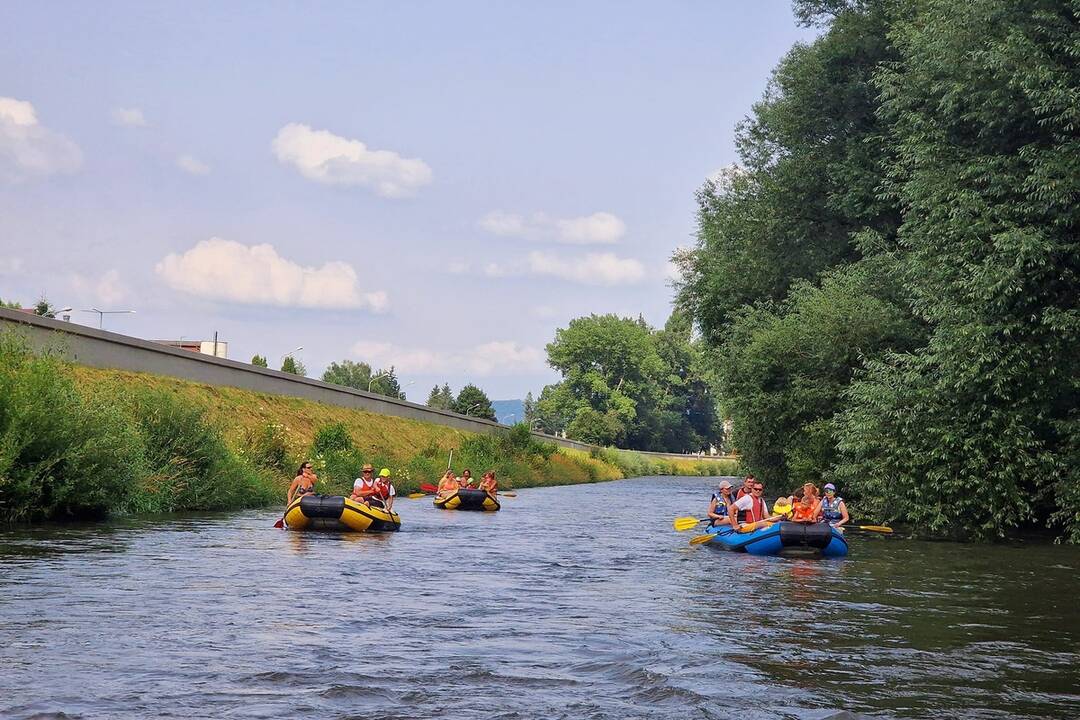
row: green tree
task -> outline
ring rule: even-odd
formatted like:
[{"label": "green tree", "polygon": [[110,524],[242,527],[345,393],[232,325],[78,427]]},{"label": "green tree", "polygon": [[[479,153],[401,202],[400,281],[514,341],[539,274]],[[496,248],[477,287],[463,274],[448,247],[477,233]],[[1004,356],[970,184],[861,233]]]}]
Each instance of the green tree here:
[{"label": "green tree", "polygon": [[268,365],[266,357],[256,354],[251,358],[250,364],[254,366],[266,368]]},{"label": "green tree", "polygon": [[370,365],[364,362],[355,362],[347,359],[339,362],[332,362],[328,368],[323,372],[322,381],[384,395],[401,399],[405,399],[405,395],[402,391],[393,366],[386,370],[373,371]]},{"label": "green tree", "polygon": [[426,403],[428,407],[445,410],[450,410],[454,400],[454,396],[451,389],[448,384],[444,384],[441,388],[437,385],[434,386]]},{"label": "green tree", "polygon": [[405,394],[402,390],[393,365],[389,369],[376,372],[375,378],[371,384],[371,391],[383,395],[400,399],[407,399]]},{"label": "green tree", "polygon": [[880,68],[881,115],[890,125],[889,183],[884,190],[904,207],[898,269],[919,319],[930,328],[930,341],[920,349],[874,362],[849,390],[850,406],[840,421],[841,477],[862,491],[870,511],[879,517],[902,519],[936,531],[998,536],[1019,525],[1057,520],[1073,542],[1080,542],[1080,352],[1080,241],[1080,164],[1080,65],[1075,61],[1080,43],[1080,12],[1067,0],[1014,3],[1007,0],[976,0],[966,3],[923,0],[910,20],[898,23],[891,29],[901,61]]},{"label": "green tree", "polygon": [[0,298],[0,308],[15,309],[21,309],[21,304],[17,302],[11,301],[5,301]]},{"label": "green tree", "polygon": [[450,408],[454,412],[492,420],[496,419],[495,412],[487,395],[478,387],[472,384],[468,384],[463,387],[454,400]]},{"label": "green tree", "polygon": [[301,376],[306,376],[306,368],[301,362],[295,359],[291,355],[284,358],[280,370],[283,372]]},{"label": "green tree", "polygon": [[55,318],[57,310],[47,299],[44,294],[37,302],[34,307],[34,314],[44,317]]}]

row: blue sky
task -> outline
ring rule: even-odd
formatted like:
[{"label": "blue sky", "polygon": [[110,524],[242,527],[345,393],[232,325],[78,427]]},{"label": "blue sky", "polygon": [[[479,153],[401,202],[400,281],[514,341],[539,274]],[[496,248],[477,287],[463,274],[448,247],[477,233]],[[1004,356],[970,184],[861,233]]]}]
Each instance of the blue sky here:
[{"label": "blue sky", "polygon": [[[811,31],[795,26],[787,0],[761,2],[635,2],[182,3],[16,3],[5,10],[6,38],[0,49],[0,297],[31,302],[43,293],[58,306],[136,309],[137,314],[106,317],[106,328],[146,338],[209,338],[217,329],[236,360],[267,354],[273,367],[294,347],[314,377],[332,360],[348,358],[397,367],[410,399],[422,402],[433,384],[476,382],[494,398],[520,397],[557,378],[544,362],[544,346],[571,318],[593,312],[631,314],[661,325],[670,311],[668,256],[693,238],[695,190],[710,173],[735,161],[734,126],[761,96],[772,67],[795,41],[812,39]],[[96,325],[96,316],[75,312],[72,320]]]}]

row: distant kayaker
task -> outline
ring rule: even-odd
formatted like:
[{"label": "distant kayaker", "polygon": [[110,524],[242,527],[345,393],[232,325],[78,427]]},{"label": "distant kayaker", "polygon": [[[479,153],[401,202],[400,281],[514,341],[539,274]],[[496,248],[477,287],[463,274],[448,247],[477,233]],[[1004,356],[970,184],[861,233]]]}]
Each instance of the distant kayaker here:
[{"label": "distant kayaker", "polygon": [[287,505],[291,505],[295,499],[304,495],[314,493],[314,488],[317,477],[314,473],[310,462],[304,462],[298,469],[296,475],[291,483],[287,492]]},{"label": "distant kayaker", "polygon": [[751,488],[751,493],[738,498],[729,510],[729,521],[732,527],[737,529],[742,525],[765,521],[782,519],[780,515],[769,515],[768,508],[762,497],[765,488],[761,483],[755,481]]},{"label": "distant kayaker", "polygon": [[479,489],[484,491],[493,496],[497,495],[498,487],[494,471],[486,471],[483,475],[479,485]]},{"label": "distant kayaker", "polygon": [[471,489],[475,488],[474,482],[471,474],[471,470],[466,468],[463,471],[462,475],[460,479],[460,483],[462,487]]},{"label": "distant kayaker", "polygon": [[732,488],[732,483],[725,479],[720,481],[718,487],[718,491],[712,494],[707,515],[710,519],[709,527],[713,527],[728,520],[730,506],[733,502],[731,490]]},{"label": "distant kayaker", "polygon": [[439,483],[437,493],[437,497],[446,497],[461,488],[461,486],[453,471],[448,469]]},{"label": "distant kayaker", "polygon": [[373,476],[374,470],[372,464],[365,464],[362,466],[361,477],[355,479],[352,493],[350,499],[354,501],[368,504],[369,500],[376,492],[376,483]]},{"label": "distant kayaker", "polygon": [[845,504],[842,498],[836,495],[836,486],[832,483],[827,483],[824,487],[824,498],[822,498],[818,505],[820,516],[831,525],[835,527],[840,528],[849,521],[849,515]]}]

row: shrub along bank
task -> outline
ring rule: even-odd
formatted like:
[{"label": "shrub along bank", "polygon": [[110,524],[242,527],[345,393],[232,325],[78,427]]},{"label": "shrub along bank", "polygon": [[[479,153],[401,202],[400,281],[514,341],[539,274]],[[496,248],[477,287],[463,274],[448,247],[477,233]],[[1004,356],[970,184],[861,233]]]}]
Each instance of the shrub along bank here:
[{"label": "shrub along bank", "polygon": [[655,474],[709,475],[735,471],[734,465],[707,461],[653,459],[623,451],[580,452],[537,441],[523,424],[496,435],[474,434],[437,425],[301,400],[145,374],[70,365],[54,356],[31,354],[18,335],[0,332],[0,519],[11,521],[102,517],[112,514],[245,508],[280,503],[299,463],[310,458],[320,478],[319,492],[345,494],[364,463],[392,469],[400,493],[415,491],[421,482],[437,482],[453,450],[453,469],[495,470],[504,488],[581,483]]}]

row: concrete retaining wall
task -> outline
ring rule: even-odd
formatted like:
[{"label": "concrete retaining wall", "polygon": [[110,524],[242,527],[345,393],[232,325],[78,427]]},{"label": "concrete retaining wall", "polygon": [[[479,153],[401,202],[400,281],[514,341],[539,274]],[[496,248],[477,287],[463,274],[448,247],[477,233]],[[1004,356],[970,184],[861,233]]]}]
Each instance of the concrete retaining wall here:
[{"label": "concrete retaining wall", "polygon": [[[266,393],[302,398],[339,406],[438,424],[466,431],[490,433],[508,426],[484,419],[466,416],[380,395],[326,383],[248,364],[178,349],[132,337],[17,311],[0,308],[0,329],[17,327],[37,351],[51,350],[74,362],[93,367],[142,372]],[[565,447],[587,451],[594,448],[588,444],[538,433],[532,433],[539,439]],[[649,456],[679,459],[686,459],[694,456],[660,453],[642,453]]]}]

